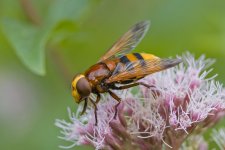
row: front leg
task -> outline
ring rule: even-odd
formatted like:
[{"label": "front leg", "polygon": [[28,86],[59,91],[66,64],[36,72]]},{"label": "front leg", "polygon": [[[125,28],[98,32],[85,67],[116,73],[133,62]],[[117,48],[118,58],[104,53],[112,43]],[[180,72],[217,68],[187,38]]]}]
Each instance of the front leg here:
[{"label": "front leg", "polygon": [[97,107],[94,101],[90,98],[90,100],[94,107],[95,121],[95,125],[96,127],[98,122],[97,113]]},{"label": "front leg", "polygon": [[118,107],[121,101],[121,97],[120,99],[116,94],[109,90],[110,91],[108,91],[111,96],[117,101],[119,102],[115,105],[115,111],[114,118],[115,120],[117,115],[118,109]]},{"label": "front leg", "polygon": [[93,101],[90,97],[90,100],[94,107],[95,120],[95,124],[97,127],[98,122],[97,113],[98,107],[97,109],[97,104],[100,100],[100,94],[98,93],[96,93],[97,95],[96,101]]},{"label": "front leg", "polygon": [[85,98],[84,100],[84,104],[82,112],[81,111],[80,115],[83,115],[86,111],[88,100],[88,98]]}]

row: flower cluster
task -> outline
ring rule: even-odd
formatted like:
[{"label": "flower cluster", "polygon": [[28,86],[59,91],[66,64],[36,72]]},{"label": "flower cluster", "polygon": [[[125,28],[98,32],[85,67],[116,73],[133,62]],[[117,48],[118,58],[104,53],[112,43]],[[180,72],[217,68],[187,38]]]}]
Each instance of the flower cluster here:
[{"label": "flower cluster", "polygon": [[94,109],[90,106],[84,116],[79,116],[81,107],[79,107],[76,114],[70,113],[70,123],[63,120],[57,120],[56,125],[62,129],[62,137],[64,140],[73,142],[72,146],[79,145],[90,145],[98,149],[107,149],[116,150],[133,149],[138,150],[173,149],[175,150],[181,148],[182,144],[191,133],[199,133],[218,122],[225,114],[225,90],[219,82],[214,81],[215,76],[208,77],[212,69],[206,70],[214,61],[210,59],[205,59],[203,55],[199,59],[195,60],[193,56],[188,53],[180,58],[184,61],[178,66],[148,76],[141,80],[152,87],[151,89],[141,86],[130,89],[118,94],[123,99],[118,109],[118,115],[116,119],[113,118],[115,111],[114,107],[116,103],[114,99],[106,95],[98,105],[98,125],[95,127]]}]

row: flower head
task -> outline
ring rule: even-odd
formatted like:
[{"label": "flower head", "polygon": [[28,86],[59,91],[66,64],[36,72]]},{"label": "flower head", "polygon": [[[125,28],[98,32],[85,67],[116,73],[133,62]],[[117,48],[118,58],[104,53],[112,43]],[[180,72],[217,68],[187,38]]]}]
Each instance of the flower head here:
[{"label": "flower head", "polygon": [[56,125],[62,129],[63,139],[68,141],[72,141],[75,145],[90,145],[98,149],[139,149],[143,150],[152,149],[162,149],[162,147],[173,147],[174,149],[178,149],[190,133],[199,132],[203,129],[214,125],[220,118],[224,116],[225,104],[225,90],[219,82],[214,81],[215,76],[209,78],[208,75],[212,70],[205,70],[208,66],[212,64],[213,60],[207,59],[203,56],[196,60],[191,54],[187,54],[182,57],[184,63],[170,69],[147,76],[141,81],[149,84],[152,88],[148,88],[141,86],[131,89],[126,90],[119,94],[122,99],[122,101],[118,109],[118,116],[115,120],[113,118],[115,111],[114,107],[116,103],[114,99],[106,95],[98,105],[98,125],[95,126],[94,112],[92,107],[89,107],[85,115],[79,117],[80,107],[78,110],[76,115],[70,115],[70,123],[63,120],[57,120]]}]

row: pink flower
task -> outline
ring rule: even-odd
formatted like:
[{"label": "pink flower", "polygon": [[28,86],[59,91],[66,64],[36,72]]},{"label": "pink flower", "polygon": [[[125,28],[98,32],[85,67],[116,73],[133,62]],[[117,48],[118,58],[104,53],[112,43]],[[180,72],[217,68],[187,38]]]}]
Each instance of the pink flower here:
[{"label": "pink flower", "polygon": [[78,115],[81,110],[79,108],[76,115],[70,115],[70,123],[63,120],[57,120],[56,125],[62,129],[62,139],[73,142],[72,146],[77,145],[90,145],[98,149],[119,149],[117,150],[131,149],[150,150],[161,149],[164,147],[168,148],[179,149],[189,134],[196,132],[200,133],[204,127],[204,129],[213,125],[224,116],[225,104],[225,90],[219,82],[214,81],[215,76],[208,78],[206,77],[213,69],[206,71],[205,68],[212,64],[213,60],[207,59],[203,56],[196,60],[188,53],[182,57],[184,63],[170,69],[150,75],[143,79],[142,81],[154,87],[148,90],[146,87],[141,86],[118,93],[123,100],[119,108],[117,119],[113,119],[114,111],[115,113],[114,106],[117,102],[109,96],[105,96],[98,105],[98,126],[93,125],[95,124],[93,108],[89,107],[85,115],[81,116]]}]

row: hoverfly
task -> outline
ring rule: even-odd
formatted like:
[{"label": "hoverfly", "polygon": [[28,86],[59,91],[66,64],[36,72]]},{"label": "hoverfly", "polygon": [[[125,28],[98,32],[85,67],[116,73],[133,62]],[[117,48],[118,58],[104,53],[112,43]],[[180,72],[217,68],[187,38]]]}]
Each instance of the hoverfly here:
[{"label": "hoverfly", "polygon": [[[132,27],[104,54],[96,64],[90,67],[87,71],[82,74],[79,74],[75,76],[72,82],[72,94],[75,99],[76,104],[84,101],[83,111],[82,109],[81,115],[86,111],[88,100],[93,104],[95,112],[95,122],[97,125],[97,104],[101,98],[100,93],[108,93],[118,102],[115,106],[115,110],[114,119],[117,115],[117,108],[121,102],[121,98],[115,94],[112,90],[120,90],[125,89],[139,85],[142,85],[149,88],[150,86],[138,80],[141,79],[147,75],[170,68],[180,63],[182,61],[179,59],[162,59],[158,57],[151,54],[143,53],[130,53],[138,44],[142,39],[148,30],[149,28],[149,21],[143,21],[136,24]],[[91,93],[98,95],[95,101],[90,98],[89,97]],[[120,84],[120,86],[117,85]]]}]

